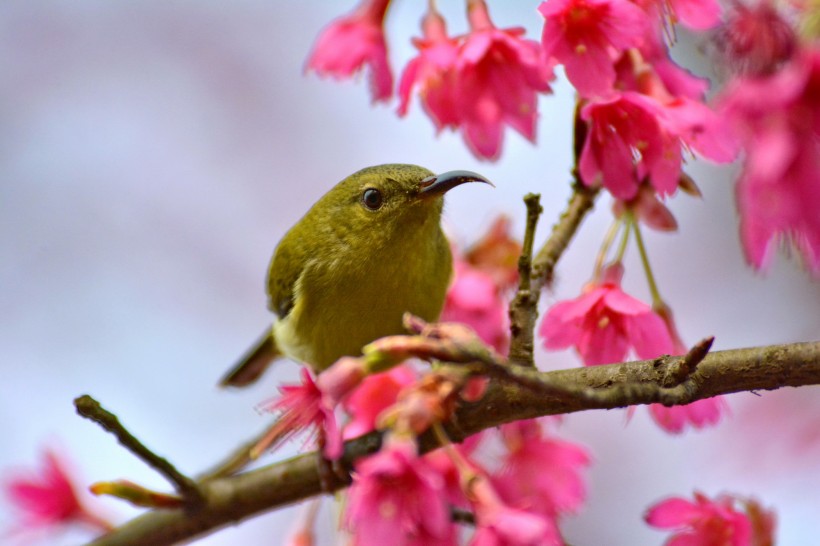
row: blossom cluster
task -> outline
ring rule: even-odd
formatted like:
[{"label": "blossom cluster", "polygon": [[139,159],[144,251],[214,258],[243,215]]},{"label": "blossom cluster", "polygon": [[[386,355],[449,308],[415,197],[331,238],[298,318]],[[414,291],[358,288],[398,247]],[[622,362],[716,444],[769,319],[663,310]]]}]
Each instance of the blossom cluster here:
[{"label": "blossom cluster", "polygon": [[[578,178],[584,185],[601,187],[638,210],[649,206],[669,219],[658,199],[694,186],[681,169],[687,155],[694,154],[721,164],[733,160],[744,150],[744,167],[736,188],[742,241],[748,261],[763,270],[771,261],[778,240],[791,240],[812,272],[820,275],[820,225],[816,211],[820,203],[818,110],[816,84],[820,53],[813,25],[815,5],[811,1],[780,6],[769,0],[734,2],[725,12],[717,0],[545,0],[537,8],[544,22],[540,43],[525,37],[523,28],[496,28],[484,0],[467,0],[468,33],[450,37],[446,23],[432,1],[422,20],[422,36],[412,40],[419,53],[405,65],[398,83],[399,115],[405,116],[415,94],[437,129],[460,131],[469,149],[480,159],[499,159],[506,126],[535,143],[539,95],[550,93],[555,68],[560,66],[577,92]],[[336,19],[319,35],[306,66],[320,74],[344,79],[369,66],[373,101],[389,101],[395,86],[383,27],[390,0],[363,0],[351,14]],[[713,109],[705,100],[710,81],[694,75],[670,57],[670,44],[677,24],[714,40],[717,61],[731,77]],[[799,36],[794,20],[807,29]]]}]

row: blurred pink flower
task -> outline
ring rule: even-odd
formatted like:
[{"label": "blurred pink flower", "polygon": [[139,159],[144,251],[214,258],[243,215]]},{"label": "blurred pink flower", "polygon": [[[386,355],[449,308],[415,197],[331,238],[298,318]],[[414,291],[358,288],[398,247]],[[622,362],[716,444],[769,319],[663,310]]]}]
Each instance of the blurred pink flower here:
[{"label": "blurred pink flower", "polygon": [[476,520],[476,531],[468,545],[473,546],[557,546],[563,543],[554,521],[551,517],[512,507],[504,503],[493,489],[491,483],[484,476],[476,475],[470,482],[470,490],[468,495],[472,504]]},{"label": "blurred pink flower", "polygon": [[473,328],[482,340],[493,347],[500,353],[505,354],[507,349],[509,320],[506,300],[492,277],[457,257],[454,264],[454,279],[448,291],[440,320],[444,322],[457,322],[465,324]]},{"label": "blurred pink flower", "polygon": [[663,354],[670,354],[675,347],[665,323],[648,305],[628,295],[621,290],[620,283],[623,272],[622,266],[616,265],[607,268],[600,283],[589,283],[584,290],[584,294],[573,300],[559,302],[549,309],[540,326],[539,334],[543,337],[546,349],[561,349],[574,346],[587,366],[623,361],[631,346],[640,358],[654,358]]},{"label": "blurred pink flower", "polygon": [[344,426],[344,437],[347,439],[359,436],[375,429],[376,420],[380,413],[395,403],[400,391],[405,387],[415,383],[417,376],[407,365],[400,365],[386,372],[368,376],[347,399],[343,401],[343,408],[352,416],[352,420]]},{"label": "blurred pink flower", "polygon": [[342,453],[342,438],[335,419],[334,408],[328,404],[328,399],[317,386],[307,368],[302,367],[300,371],[302,381],[302,385],[285,385],[279,387],[280,396],[259,405],[260,409],[279,414],[277,421],[255,448],[254,451],[259,451],[276,446],[305,430],[312,429],[312,438],[317,434],[323,434],[324,453],[329,459],[336,460]]},{"label": "blurred pink flower", "polygon": [[794,28],[785,19],[771,0],[759,0],[751,5],[741,2],[733,2],[725,21],[717,31],[714,41],[726,64],[737,73],[747,75],[764,75],[773,73],[797,51],[797,39]]},{"label": "blurred pink flower", "polygon": [[539,4],[538,11],[546,18],[541,41],[548,57],[553,57],[565,66],[567,77],[582,97],[604,95],[612,90],[616,75],[613,64],[621,52],[640,43],[650,23],[647,13],[628,0],[549,0]]},{"label": "blurred pink flower", "polygon": [[716,424],[724,413],[728,411],[728,407],[722,396],[703,399],[686,405],[667,407],[660,404],[651,404],[649,408],[650,414],[655,422],[662,428],[668,432],[675,434],[682,433],[687,423],[697,430]]},{"label": "blurred pink flower", "polygon": [[330,75],[337,79],[346,79],[351,77],[365,66],[369,66],[370,85],[373,101],[388,101],[392,95],[393,78],[388,62],[383,27],[384,16],[391,0],[363,0],[351,14],[338,18],[325,27],[317,38],[306,64],[306,70],[313,70],[321,76]]},{"label": "blurred pink flower", "polygon": [[[778,72],[770,76],[737,78],[728,85],[722,99],[722,111],[734,125],[743,143],[746,154],[742,173],[736,189],[740,221],[741,238],[748,261],[757,269],[766,269],[772,260],[777,239],[789,238],[803,255],[808,268],[820,275],[820,190],[820,110],[820,46],[803,50]],[[768,97],[764,102],[759,97]]]},{"label": "blurred pink flower", "polygon": [[433,544],[446,539],[452,532],[449,511],[444,501],[442,477],[419,456],[413,441],[392,436],[387,439],[379,452],[356,462],[352,485],[349,490],[348,500],[344,523],[353,535],[353,544],[388,544],[392,545]]},{"label": "blurred pink flower", "polygon": [[[466,509],[470,506],[462,489],[461,474],[452,457],[445,449],[439,448],[424,455],[425,461],[444,479],[444,495],[447,503],[453,506]],[[481,432],[468,437],[462,443],[451,445],[468,464],[476,464],[469,457],[480,443],[485,433]]]},{"label": "blurred pink flower", "polygon": [[553,78],[552,69],[540,44],[522,37],[525,32],[523,28],[498,29],[492,24],[484,0],[468,0],[468,15],[471,29],[460,50],[457,63],[461,126],[466,143],[477,157],[495,160],[500,156],[503,125],[508,125],[534,143],[537,117],[537,93],[551,92],[549,81]]},{"label": "blurred pink flower", "polygon": [[71,477],[65,469],[66,464],[56,452],[47,449],[43,454],[43,466],[34,473],[19,472],[9,476],[3,486],[5,495],[10,503],[20,514],[20,520],[13,532],[23,532],[49,530],[65,525],[78,524],[88,525],[98,532],[104,532],[111,529],[112,525],[102,517],[86,507],[80,500]]},{"label": "blurred pink flower", "polygon": [[661,529],[671,529],[676,532],[666,542],[667,546],[713,545],[718,546],[769,546],[773,544],[774,518],[773,514],[760,508],[755,501],[746,501],[747,513],[739,512],[735,507],[736,499],[725,494],[713,500],[698,492],[694,492],[694,502],[681,497],[673,497],[657,503],[648,509],[644,516],[645,521],[650,525]]},{"label": "blurred pink flower", "polygon": [[502,470],[494,477],[493,482],[501,497],[509,504],[555,518],[564,514],[577,512],[585,500],[586,490],[581,474],[591,461],[586,449],[573,443],[548,437],[544,434],[538,420],[525,420],[501,426],[501,434],[508,451],[504,458]]},{"label": "blurred pink flower", "polygon": [[455,68],[459,50],[459,39],[447,37],[445,21],[437,11],[429,11],[425,16],[422,23],[424,38],[413,38],[413,43],[419,51],[419,55],[409,61],[402,73],[399,83],[398,92],[400,100],[398,114],[403,117],[407,114],[413,89],[417,88],[421,104],[439,132],[445,128],[457,129],[460,121],[458,113],[460,99],[457,86],[457,74]]}]

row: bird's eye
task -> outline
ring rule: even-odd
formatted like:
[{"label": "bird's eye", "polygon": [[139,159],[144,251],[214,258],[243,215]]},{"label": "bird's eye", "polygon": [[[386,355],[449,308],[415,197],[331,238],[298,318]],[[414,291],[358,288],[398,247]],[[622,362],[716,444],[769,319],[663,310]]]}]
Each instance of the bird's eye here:
[{"label": "bird's eye", "polygon": [[362,195],[362,202],[368,209],[373,210],[378,210],[382,205],[383,201],[383,197],[380,191],[374,188],[366,189]]}]

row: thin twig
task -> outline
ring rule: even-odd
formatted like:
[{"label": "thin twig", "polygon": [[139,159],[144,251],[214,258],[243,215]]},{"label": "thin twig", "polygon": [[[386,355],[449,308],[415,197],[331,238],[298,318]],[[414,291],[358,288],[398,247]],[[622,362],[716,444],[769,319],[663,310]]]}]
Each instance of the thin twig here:
[{"label": "thin twig", "polygon": [[[531,281],[533,245],[535,233],[539,217],[543,210],[540,204],[540,195],[529,193],[523,198],[527,208],[527,220],[521,254],[518,261],[519,283],[518,289],[509,309],[511,340],[509,354],[510,361],[516,364],[534,368],[533,349],[533,342],[534,322],[537,317],[537,309],[528,303],[533,297],[537,300],[537,294],[533,295],[531,288]],[[530,315],[535,308],[535,316]]]},{"label": "thin twig", "polygon": [[166,459],[155,454],[130,433],[120,422],[117,416],[103,408],[96,400],[89,395],[82,395],[74,400],[74,404],[79,415],[95,422],[107,431],[115,435],[119,443],[147,464],[156,470],[172,483],[177,491],[185,500],[187,505],[193,508],[201,505],[204,500],[199,487],[195,481],[181,473]]}]

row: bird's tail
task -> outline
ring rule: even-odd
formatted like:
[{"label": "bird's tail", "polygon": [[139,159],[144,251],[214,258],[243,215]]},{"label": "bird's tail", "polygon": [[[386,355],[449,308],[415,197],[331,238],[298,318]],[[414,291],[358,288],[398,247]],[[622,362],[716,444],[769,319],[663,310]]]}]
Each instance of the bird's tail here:
[{"label": "bird's tail", "polygon": [[272,329],[269,327],[246,352],[234,366],[223,377],[218,384],[222,387],[244,387],[255,382],[275,359],[281,355],[273,336]]}]

